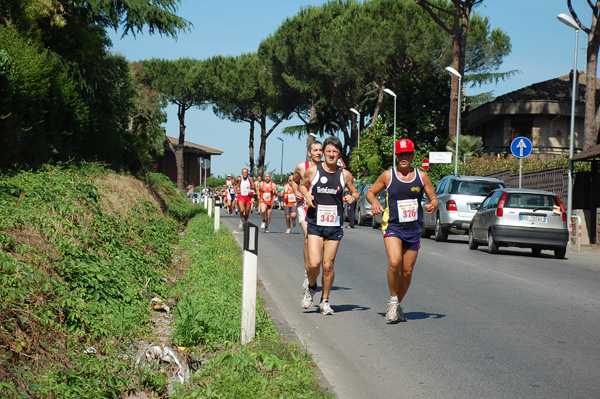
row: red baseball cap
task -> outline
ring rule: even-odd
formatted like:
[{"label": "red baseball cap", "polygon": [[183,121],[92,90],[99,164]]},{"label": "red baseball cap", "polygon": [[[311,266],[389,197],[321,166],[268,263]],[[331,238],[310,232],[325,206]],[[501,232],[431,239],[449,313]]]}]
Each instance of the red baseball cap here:
[{"label": "red baseball cap", "polygon": [[405,152],[413,152],[415,147],[414,148],[414,144],[411,140],[407,139],[400,139],[402,140],[398,140],[395,144],[395,154],[397,154]]}]

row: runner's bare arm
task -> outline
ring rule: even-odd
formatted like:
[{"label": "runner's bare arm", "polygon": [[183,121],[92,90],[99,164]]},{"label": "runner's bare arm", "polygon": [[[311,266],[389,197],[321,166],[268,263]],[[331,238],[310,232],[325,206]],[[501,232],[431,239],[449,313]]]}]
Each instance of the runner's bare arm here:
[{"label": "runner's bare arm", "polygon": [[381,174],[373,185],[367,190],[366,197],[367,201],[371,204],[371,210],[373,214],[381,214],[384,210],[379,201],[374,197],[378,194],[388,186],[391,178],[391,174],[390,170],[386,170]]},{"label": "runner's bare arm", "polygon": [[305,163],[303,162],[299,164],[296,166],[292,179],[291,185],[294,192],[297,198],[297,201],[301,202],[305,198],[304,197],[299,190],[299,185],[306,170],[305,169]]},{"label": "runner's bare arm", "polygon": [[351,172],[345,169],[343,171],[346,188],[349,190],[349,194],[345,196],[345,200],[348,204],[352,204],[357,202],[359,198],[359,194],[354,182],[354,178]]},{"label": "runner's bare arm", "polygon": [[314,207],[312,200],[313,200],[313,196],[309,194],[308,189],[309,186],[316,173],[317,168],[316,164],[307,169],[303,176],[299,186],[299,190],[301,194],[302,194],[306,201],[306,205],[310,207]]}]

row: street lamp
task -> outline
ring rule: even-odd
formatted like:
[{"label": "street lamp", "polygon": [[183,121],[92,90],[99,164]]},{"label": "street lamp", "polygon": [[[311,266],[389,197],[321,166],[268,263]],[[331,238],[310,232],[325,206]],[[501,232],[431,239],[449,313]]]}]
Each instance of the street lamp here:
[{"label": "street lamp", "polygon": [[[350,111],[356,115],[357,115],[357,120],[358,138],[358,149],[360,152],[360,112],[353,108],[350,108]],[[358,160],[360,159],[360,155],[359,154],[357,158]],[[358,171],[357,173],[357,178],[358,176]]]},{"label": "street lamp", "polygon": [[281,141],[282,145],[281,156],[280,173],[280,178],[283,182],[283,173],[282,175],[283,162],[284,144],[284,140],[281,138],[277,137],[277,139]]},{"label": "street lamp", "polygon": [[384,92],[394,97],[394,116],[393,137],[393,167],[395,171],[396,165],[396,157],[394,153],[395,152],[396,134],[396,101],[397,97],[395,93],[389,89],[388,88],[384,89]]},{"label": "street lamp", "polygon": [[567,211],[569,235],[570,237],[572,230],[572,223],[571,219],[572,207],[573,168],[573,164],[571,160],[573,156],[574,146],[574,134],[575,112],[576,91],[577,73],[577,52],[579,27],[573,19],[564,13],[557,15],[557,19],[566,25],[575,30],[575,39],[574,64],[572,82],[572,89],[570,129],[569,150],[568,175]]},{"label": "street lamp", "polygon": [[459,146],[460,124],[460,119],[461,97],[461,82],[462,78],[461,74],[451,67],[444,68],[450,73],[458,78],[458,90],[457,113],[456,133],[455,142],[456,140],[455,147],[455,166],[454,173],[457,174],[458,172],[458,152]]}]

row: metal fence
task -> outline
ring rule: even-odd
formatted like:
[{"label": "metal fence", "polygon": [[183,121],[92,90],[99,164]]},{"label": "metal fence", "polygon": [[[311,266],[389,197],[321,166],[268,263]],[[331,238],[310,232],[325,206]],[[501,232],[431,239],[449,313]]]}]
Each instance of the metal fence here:
[{"label": "metal fence", "polygon": [[[547,170],[525,173],[522,174],[522,188],[534,189],[550,191],[558,195],[562,202],[566,204],[568,188],[568,177],[563,168],[556,168]],[[487,176],[500,178],[506,183],[507,187],[514,188],[519,188],[519,174],[511,174],[510,170],[502,171],[487,175]]]}]

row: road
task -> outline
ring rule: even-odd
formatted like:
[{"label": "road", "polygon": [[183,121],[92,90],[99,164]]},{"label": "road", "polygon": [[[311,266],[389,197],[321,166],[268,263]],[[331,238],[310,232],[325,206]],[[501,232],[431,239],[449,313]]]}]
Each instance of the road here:
[{"label": "road", "polygon": [[[336,394],[342,399],[365,398],[600,398],[600,253],[568,251],[565,260],[556,260],[550,251],[543,251],[540,258],[533,257],[529,250],[501,248],[499,255],[489,255],[483,245],[476,252],[468,249],[466,236],[450,236],[449,242],[439,243],[429,239],[423,240],[411,287],[403,304],[409,322],[393,324],[385,321],[386,304],[389,297],[386,278],[387,262],[380,232],[368,226],[345,230],[335,265],[336,276],[330,299],[335,316],[323,316],[314,309],[307,311],[301,308],[303,269],[302,252],[303,236],[299,226],[286,236],[283,211],[275,210],[270,232],[259,236],[259,276],[269,296],[267,303],[277,324],[298,339],[313,356],[321,371]],[[232,231],[238,226],[239,218],[222,214],[221,222]],[[260,225],[259,215],[252,215],[250,222]],[[241,241],[242,234],[233,234]]]}]

